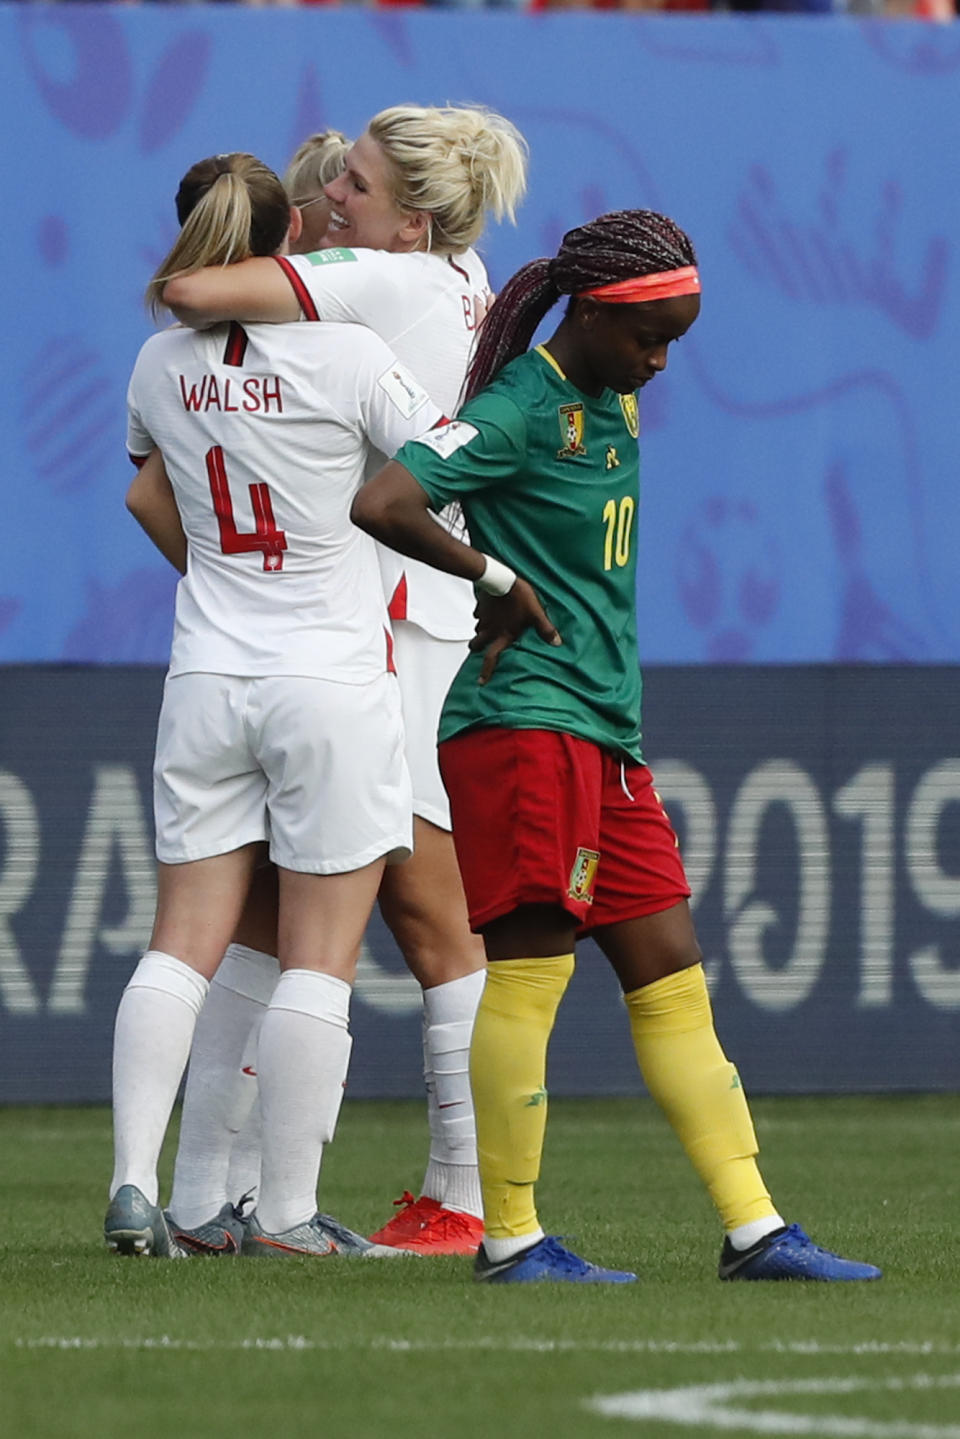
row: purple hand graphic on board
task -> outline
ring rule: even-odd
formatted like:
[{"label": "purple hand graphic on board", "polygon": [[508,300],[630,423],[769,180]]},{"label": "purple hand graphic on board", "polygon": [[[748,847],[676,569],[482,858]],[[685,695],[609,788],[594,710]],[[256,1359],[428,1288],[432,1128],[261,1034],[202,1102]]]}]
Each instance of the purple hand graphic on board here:
[{"label": "purple hand graphic on board", "polygon": [[843,239],[842,215],[847,183],[847,149],[839,147],[826,156],[818,219],[794,220],[770,170],[759,164],[752,166],[737,201],[736,218],[730,230],[730,244],[749,273],[793,299],[809,304],[873,306],[912,338],[927,338],[936,330],[945,304],[951,248],[945,236],[930,235],[921,254],[898,254],[898,231],[904,203],[901,188],[896,179],[888,179],[876,201],[872,241]]},{"label": "purple hand graphic on board", "polygon": [[[684,355],[706,397],[733,421],[748,424],[751,439],[762,445],[766,426],[793,433],[793,443],[778,446],[773,496],[781,545],[783,583],[793,579],[795,594],[814,595],[821,613],[827,600],[829,617],[816,644],[830,643],[829,658],[841,660],[859,658],[866,643],[890,643],[907,658],[921,660],[931,647],[928,639],[916,647],[922,632],[947,645],[956,629],[956,614],[932,585],[927,481],[919,455],[915,419],[906,393],[893,377],[881,371],[864,371],[831,378],[816,388],[789,392],[764,400],[746,399],[710,373],[695,340],[689,341]],[[812,468],[819,449],[809,439],[826,434],[834,437],[830,454]],[[800,558],[795,547],[801,530],[812,548]],[[826,474],[829,481],[811,492],[811,478]],[[892,560],[885,537],[896,536],[896,556]],[[871,516],[870,530],[861,530],[860,515]],[[810,504],[813,493],[822,495],[822,508]],[[851,642],[855,654],[833,647]],[[829,563],[824,544],[833,546],[833,561]]]},{"label": "purple hand graphic on board", "polygon": [[690,623],[703,633],[703,660],[714,663],[746,662],[753,654],[759,632],[776,613],[779,597],[777,546],[760,521],[756,507],[750,502],[716,495],[703,504],[684,528],[675,564],[675,578],[681,606]]}]

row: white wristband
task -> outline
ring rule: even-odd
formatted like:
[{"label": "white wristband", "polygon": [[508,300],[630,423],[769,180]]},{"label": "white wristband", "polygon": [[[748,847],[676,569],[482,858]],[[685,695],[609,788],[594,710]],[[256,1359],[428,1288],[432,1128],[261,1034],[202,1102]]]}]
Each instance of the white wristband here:
[{"label": "white wristband", "polygon": [[483,573],[474,583],[476,589],[490,595],[500,597],[506,595],[512,588],[516,581],[516,573],[510,568],[489,555],[485,555],[485,567]]}]

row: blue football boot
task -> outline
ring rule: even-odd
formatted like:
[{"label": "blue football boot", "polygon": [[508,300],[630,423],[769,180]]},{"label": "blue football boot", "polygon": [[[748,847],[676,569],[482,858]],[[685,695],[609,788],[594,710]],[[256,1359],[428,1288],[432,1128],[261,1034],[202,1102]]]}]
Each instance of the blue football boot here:
[{"label": "blue football boot", "polygon": [[475,1256],[474,1277],[477,1281],[495,1283],[567,1282],[572,1283],[604,1283],[621,1284],[635,1282],[637,1277],[634,1273],[603,1268],[590,1263],[563,1247],[555,1236],[548,1236],[504,1261],[495,1262],[488,1259],[482,1245]]},{"label": "blue football boot", "polygon": [[727,1238],[724,1243],[717,1271],[721,1280],[801,1280],[826,1282],[875,1280],[882,1277],[882,1271],[875,1266],[846,1259],[815,1244],[799,1225],[794,1224],[772,1232],[746,1251],[736,1251]]}]

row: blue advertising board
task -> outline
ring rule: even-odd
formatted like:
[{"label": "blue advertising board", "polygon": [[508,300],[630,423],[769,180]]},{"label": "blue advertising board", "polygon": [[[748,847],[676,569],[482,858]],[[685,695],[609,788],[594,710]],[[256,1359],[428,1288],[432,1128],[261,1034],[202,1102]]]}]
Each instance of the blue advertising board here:
[{"label": "blue advertising board", "polygon": [[495,286],[530,258],[554,252],[564,231],[609,209],[644,206],[672,214],[694,238],[703,279],[703,315],[642,399],[644,486],[639,602],[645,663],[960,662],[956,537],[960,532],[960,486],[956,485],[960,195],[944,166],[944,148],[960,126],[960,28],[822,17],[553,13],[165,5],[0,5],[0,127],[6,206],[0,237],[0,269],[8,278],[0,368],[0,447],[17,530],[0,571],[0,662],[166,662],[170,576],[125,515],[124,390],[136,352],[152,328],[141,295],[176,234],[173,199],[182,173],[201,156],[249,149],[280,170],[305,134],[331,124],[355,136],[374,112],[401,101],[486,103],[513,119],[530,142],[530,189],[515,227],[491,225],[481,244]]},{"label": "blue advertising board", "polygon": [[[960,671],[945,667],[723,667],[653,668],[647,673],[647,753],[682,845],[721,1038],[752,1092],[956,1089],[960,1085],[960,757],[955,718],[960,700]],[[118,997],[150,932],[154,896],[149,770],[163,672],[143,667],[12,667],[3,673],[4,703],[0,718],[0,1102],[101,1101],[109,1098],[111,1032]],[[352,1096],[420,1094],[420,994],[379,918],[370,927],[351,1012],[355,1043],[349,1091]],[[585,944],[561,1011],[550,1053],[550,1087],[558,1095],[639,1092],[626,1018],[611,971],[593,945]]]}]

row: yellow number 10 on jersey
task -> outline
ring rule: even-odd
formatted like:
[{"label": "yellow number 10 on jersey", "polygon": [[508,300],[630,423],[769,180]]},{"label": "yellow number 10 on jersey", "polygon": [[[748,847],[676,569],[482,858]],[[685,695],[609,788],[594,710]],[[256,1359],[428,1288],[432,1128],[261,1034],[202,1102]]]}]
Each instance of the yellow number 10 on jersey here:
[{"label": "yellow number 10 on jersey", "polygon": [[604,551],[604,570],[610,570],[615,563],[619,567],[625,566],[629,559],[632,524],[636,506],[633,496],[625,495],[618,504],[614,499],[608,500],[604,507],[602,517],[605,528]]}]

